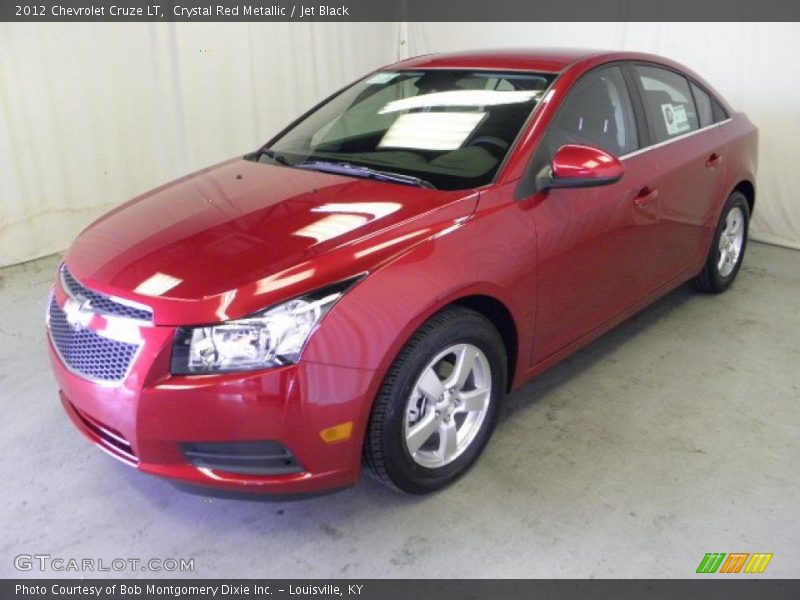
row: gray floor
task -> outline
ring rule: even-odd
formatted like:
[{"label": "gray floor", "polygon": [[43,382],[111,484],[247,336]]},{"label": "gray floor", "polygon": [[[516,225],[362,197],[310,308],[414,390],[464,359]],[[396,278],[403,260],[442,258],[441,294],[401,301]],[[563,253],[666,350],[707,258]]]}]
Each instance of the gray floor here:
[{"label": "gray floor", "polygon": [[717,297],[700,296],[683,287],[511,396],[494,439],[471,473],[450,489],[426,499],[398,496],[365,479],[348,491],[312,500],[276,503],[211,499],[187,494],[162,481],[139,474],[93,448],[74,431],[57,402],[55,384],[48,367],[43,336],[44,299],[56,264],[55,257],[0,271],[0,392],[2,399],[0,479],[3,491],[0,512],[0,576],[14,576],[13,557],[21,553],[45,553],[64,558],[194,558],[198,576],[308,577],[691,577],[704,552],[771,552],[775,555],[764,576],[798,577],[800,573],[800,253],[753,242],[734,290]]}]

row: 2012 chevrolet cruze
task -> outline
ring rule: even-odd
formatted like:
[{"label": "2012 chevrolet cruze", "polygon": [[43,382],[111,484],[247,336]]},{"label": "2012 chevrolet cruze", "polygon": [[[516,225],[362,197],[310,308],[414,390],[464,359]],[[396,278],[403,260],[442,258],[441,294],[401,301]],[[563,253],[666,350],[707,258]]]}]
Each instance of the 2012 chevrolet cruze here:
[{"label": "2012 chevrolet cruze", "polygon": [[492,433],[502,396],[688,279],[704,292],[719,292],[730,286],[742,262],[755,195],[757,129],[696,74],[672,61],[646,54],[535,50],[468,53],[413,58],[376,71],[316,106],[258,150],[166,184],[106,214],[79,234],[60,267],[47,314],[49,345],[63,405],[77,428],[107,452],[142,471],[195,484],[278,493],[304,493],[351,485],[364,465],[380,481],[410,493],[426,493],[452,482],[475,461]]}]

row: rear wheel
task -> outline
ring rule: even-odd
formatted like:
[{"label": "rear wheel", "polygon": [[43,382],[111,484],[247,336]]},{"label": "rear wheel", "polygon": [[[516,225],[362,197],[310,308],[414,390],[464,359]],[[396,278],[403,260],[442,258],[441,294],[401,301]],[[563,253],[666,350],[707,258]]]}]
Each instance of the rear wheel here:
[{"label": "rear wheel", "polygon": [[750,214],[747,200],[743,193],[736,191],[729,197],[722,212],[709,252],[704,268],[698,276],[693,280],[693,284],[696,289],[709,293],[719,293],[728,288],[735,278],[739,270],[746,248]]},{"label": "rear wheel", "polygon": [[495,425],[498,403],[506,384],[506,354],[502,340],[493,325],[478,313],[462,308],[452,308],[435,315],[418,330],[396,359],[385,379],[375,401],[364,449],[365,463],[370,473],[382,483],[409,493],[422,494],[437,490],[453,481],[468,469],[482,451]]}]

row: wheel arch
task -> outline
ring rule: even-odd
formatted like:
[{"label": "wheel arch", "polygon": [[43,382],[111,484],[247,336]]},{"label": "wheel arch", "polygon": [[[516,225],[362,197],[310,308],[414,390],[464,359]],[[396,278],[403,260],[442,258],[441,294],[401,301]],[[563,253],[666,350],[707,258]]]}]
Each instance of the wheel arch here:
[{"label": "wheel arch", "polygon": [[754,210],[755,198],[756,193],[754,184],[749,179],[743,179],[736,184],[731,192],[740,192],[747,198],[750,214],[752,216]]},{"label": "wheel arch", "polygon": [[481,294],[475,294],[459,298],[442,307],[439,312],[453,306],[466,308],[478,313],[491,322],[501,336],[506,350],[507,366],[506,392],[510,391],[515,378],[519,353],[519,343],[517,326],[511,313],[504,303],[492,296]]}]

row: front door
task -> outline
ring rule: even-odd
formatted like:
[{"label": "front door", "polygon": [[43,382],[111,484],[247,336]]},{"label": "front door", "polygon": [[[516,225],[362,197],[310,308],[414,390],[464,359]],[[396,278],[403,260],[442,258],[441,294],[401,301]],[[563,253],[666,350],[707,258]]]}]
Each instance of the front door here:
[{"label": "front door", "polygon": [[534,345],[534,364],[542,360],[585,335],[606,321],[624,311],[659,283],[660,260],[653,235],[658,222],[657,196],[652,194],[654,165],[648,153],[635,153],[639,146],[633,109],[622,72],[618,65],[591,70],[577,82],[558,111],[537,150],[534,168],[547,165],[557,149],[566,144],[583,144],[598,147],[621,157],[634,153],[623,161],[625,172],[620,181],[608,186],[573,189],[554,189],[536,193],[533,199],[538,255],[536,331]]}]

